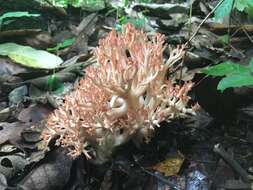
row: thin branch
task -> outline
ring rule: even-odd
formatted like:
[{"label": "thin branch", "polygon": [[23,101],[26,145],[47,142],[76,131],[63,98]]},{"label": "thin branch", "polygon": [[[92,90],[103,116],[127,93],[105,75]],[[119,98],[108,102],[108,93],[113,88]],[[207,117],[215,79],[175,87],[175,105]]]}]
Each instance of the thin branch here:
[{"label": "thin branch", "polygon": [[185,47],[188,45],[197,34],[199,31],[201,27],[206,21],[215,11],[224,1],[225,0],[221,0],[214,8],[203,20],[199,25],[194,33],[190,38],[185,44]]},{"label": "thin branch", "polygon": [[[247,37],[250,41],[252,43],[253,43],[253,39],[252,38],[249,34],[247,30],[243,24],[235,18],[236,19],[234,19],[237,24],[241,26],[240,27],[238,30],[243,30],[243,31]],[[235,32],[232,34],[235,35]]]},{"label": "thin branch", "polygon": [[240,175],[245,182],[250,182],[252,179],[248,173],[240,166],[240,164],[229,155],[220,144],[216,144],[213,149],[213,151],[219,155],[220,156],[221,156],[224,161],[228,164],[229,164],[230,167]]}]

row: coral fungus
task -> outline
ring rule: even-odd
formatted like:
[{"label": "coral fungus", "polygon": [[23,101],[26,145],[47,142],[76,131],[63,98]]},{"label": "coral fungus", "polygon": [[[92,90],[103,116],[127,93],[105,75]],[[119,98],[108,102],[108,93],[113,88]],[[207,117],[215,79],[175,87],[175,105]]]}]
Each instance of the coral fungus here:
[{"label": "coral fungus", "polygon": [[98,62],[85,70],[86,75],[75,90],[65,98],[65,103],[52,113],[47,122],[47,126],[43,133],[44,139],[48,141],[58,135],[57,144],[68,147],[70,153],[74,158],[84,152],[87,158],[91,158],[99,163],[106,161],[110,156],[115,147],[122,144],[131,139],[148,141],[155,127],[162,121],[169,121],[175,118],[181,118],[194,113],[194,109],[186,106],[190,98],[186,95],[192,87],[192,83],[188,82],[181,86],[176,84],[176,80],[166,74],[174,63],[180,60],[184,54],[183,48],[179,47],[171,51],[169,59],[164,62],[163,53],[165,48],[164,43],[164,36],[160,34],[156,34],[150,41],[145,33],[134,28],[131,24],[127,24],[122,28],[122,33],[118,34],[115,30],[111,31],[107,37],[99,41],[99,45],[93,53]]}]

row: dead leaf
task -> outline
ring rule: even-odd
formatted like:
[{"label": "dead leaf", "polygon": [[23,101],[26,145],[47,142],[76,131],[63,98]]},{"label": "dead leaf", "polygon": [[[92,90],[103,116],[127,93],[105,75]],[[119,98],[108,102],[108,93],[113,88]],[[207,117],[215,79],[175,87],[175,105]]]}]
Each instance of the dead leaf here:
[{"label": "dead leaf", "polygon": [[32,105],[31,105],[27,108],[23,109],[19,114],[18,117],[19,121],[25,122],[35,123],[40,121],[46,118],[52,110],[47,106],[45,106],[41,104],[34,104]]},{"label": "dead leaf", "polygon": [[3,75],[16,75],[20,73],[26,73],[30,70],[27,68],[25,68],[12,62],[10,59],[6,58],[0,58],[0,66],[1,64],[0,70],[0,74]]},{"label": "dead leaf", "polygon": [[11,91],[8,97],[9,99],[9,104],[12,105],[17,105],[21,103],[24,99],[24,97],[28,94],[28,90],[26,85],[25,85],[18,87]]},{"label": "dead leaf", "polygon": [[0,34],[0,39],[2,38],[6,38],[15,36],[15,37],[19,36],[23,37],[24,36],[33,35],[38,33],[41,32],[41,29],[18,29],[16,30],[1,31]]},{"label": "dead leaf", "polygon": [[0,173],[4,174],[7,179],[9,179],[15,176],[25,168],[25,166],[29,164],[29,162],[25,159],[24,155],[20,154],[21,153],[17,153],[13,155],[0,156]]},{"label": "dead leaf", "polygon": [[154,166],[152,166],[152,169],[156,170],[162,173],[166,176],[172,176],[177,175],[184,161],[184,155],[178,151],[176,154],[170,156],[165,160],[159,163]]},{"label": "dead leaf", "polygon": [[161,4],[151,3],[133,3],[132,5],[132,9],[134,10],[143,11],[145,10],[144,14],[150,16],[156,16],[162,18],[171,18],[171,14],[176,13],[181,13],[188,14],[189,8],[188,4],[186,3],[182,3],[178,4],[174,3],[165,3]]},{"label": "dead leaf", "polygon": [[22,132],[22,136],[25,141],[29,143],[35,143],[40,141],[41,139],[41,132],[37,131],[34,131],[30,130],[28,131],[24,131]]},{"label": "dead leaf", "polygon": [[88,53],[88,40],[90,35],[95,31],[96,27],[95,25],[98,20],[98,16],[97,13],[93,13],[84,18],[83,19],[79,25],[79,26],[73,29],[73,32],[77,37],[75,41],[70,47],[65,50],[61,51],[63,55],[68,53],[71,52],[76,52],[78,56],[78,54],[82,54],[87,55]]},{"label": "dead leaf", "polygon": [[23,188],[25,190],[53,190],[57,189],[58,190],[62,189],[67,182],[68,182],[70,175],[70,171],[72,164],[72,159],[68,156],[65,154],[67,153],[60,148],[55,151],[50,153],[48,156],[48,160],[46,161],[38,167],[31,171],[18,185],[18,186]]},{"label": "dead leaf", "polygon": [[6,190],[8,186],[7,184],[7,180],[3,174],[1,172],[0,175],[0,189],[2,190]]},{"label": "dead leaf", "polygon": [[253,189],[253,184],[251,183],[247,183],[240,180],[236,180],[230,179],[226,181],[224,185],[224,188],[227,189]]},{"label": "dead leaf", "polygon": [[1,122],[0,125],[0,144],[2,144],[6,142],[7,141],[14,140],[20,137],[22,131],[27,127],[26,125],[19,122],[8,123],[6,122]]},{"label": "dead leaf", "polygon": [[37,49],[45,49],[49,47],[52,47],[54,44],[54,42],[50,34],[46,32],[41,32],[37,34],[24,37],[21,39],[24,43],[21,44],[25,44]]},{"label": "dead leaf", "polygon": [[15,146],[8,144],[3,144],[0,148],[0,153],[3,154],[9,154],[15,151],[17,151],[17,148]]},{"label": "dead leaf", "polygon": [[6,121],[9,116],[10,116],[12,111],[10,107],[7,107],[7,108],[0,110],[0,121]]}]

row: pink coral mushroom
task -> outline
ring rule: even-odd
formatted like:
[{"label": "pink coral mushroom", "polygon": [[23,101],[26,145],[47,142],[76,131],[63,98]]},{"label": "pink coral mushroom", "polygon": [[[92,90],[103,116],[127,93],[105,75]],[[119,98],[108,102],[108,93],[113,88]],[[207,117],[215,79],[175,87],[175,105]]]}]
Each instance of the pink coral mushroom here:
[{"label": "pink coral mushroom", "polygon": [[93,53],[97,60],[97,64],[90,66],[85,70],[86,75],[80,82],[79,86],[69,95],[65,99],[64,104],[52,113],[48,119],[46,128],[43,133],[43,137],[47,141],[58,135],[57,144],[68,148],[71,156],[75,157],[83,153],[90,160],[94,155],[93,160],[98,163],[102,163],[108,160],[114,148],[126,142],[130,139],[144,140],[148,141],[154,130],[154,126],[159,126],[160,121],[169,121],[175,118],[182,118],[195,113],[193,108],[187,107],[189,99],[187,95],[188,91],[192,88],[192,83],[188,82],[181,86],[177,85],[174,79],[166,76],[168,71],[174,63],[180,60],[184,54],[183,48],[178,47],[170,52],[170,58],[165,62],[163,57],[164,45],[164,36],[160,34],[156,34],[150,41],[144,32],[135,29],[130,23],[123,27],[122,33],[118,34],[115,30],[111,31],[107,37],[99,41],[99,45]]}]

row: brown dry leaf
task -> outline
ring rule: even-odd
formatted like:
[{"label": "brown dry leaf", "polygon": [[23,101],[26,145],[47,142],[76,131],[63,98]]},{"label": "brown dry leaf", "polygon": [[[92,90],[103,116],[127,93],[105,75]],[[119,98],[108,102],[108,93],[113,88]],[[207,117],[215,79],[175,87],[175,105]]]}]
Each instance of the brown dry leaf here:
[{"label": "brown dry leaf", "polygon": [[11,107],[8,107],[1,110],[0,108],[0,121],[6,121],[11,114],[12,110]]},{"label": "brown dry leaf", "polygon": [[59,190],[63,188],[68,181],[70,176],[70,171],[72,164],[72,159],[68,156],[66,154],[62,149],[57,149],[57,150],[50,153],[44,163],[43,163],[39,166],[31,171],[18,185],[18,187],[22,187],[22,189],[27,190],[55,190],[55,189]]},{"label": "brown dry leaf", "polygon": [[74,42],[71,46],[60,51],[60,55],[68,55],[70,52],[70,54],[75,53],[75,55],[79,55],[81,54],[87,56],[88,54],[88,43],[89,37],[93,34],[96,29],[96,24],[98,20],[98,16],[97,13],[91,13],[91,14],[83,18],[83,19],[77,27],[73,27],[72,25],[72,32],[76,37],[75,41]]},{"label": "brown dry leaf", "polygon": [[145,15],[158,17],[163,18],[171,18],[171,14],[179,13],[184,14],[188,14],[189,10],[189,6],[185,3],[179,3],[181,4],[173,3],[165,3],[161,4],[153,3],[133,3],[131,7],[134,10],[139,12],[145,10]]},{"label": "brown dry leaf", "polygon": [[6,190],[8,186],[6,177],[1,173],[0,174],[0,189],[5,190]]},{"label": "brown dry leaf", "polygon": [[9,123],[5,122],[1,122],[0,125],[0,144],[2,144],[9,140],[14,140],[15,142],[15,139],[19,138],[21,133],[27,126],[25,124],[18,122]]},{"label": "brown dry leaf", "polygon": [[0,68],[0,72],[1,76],[6,75],[13,76],[11,75],[16,75],[20,73],[25,73],[29,72],[29,69],[26,68],[18,65],[12,62],[10,59],[6,58],[0,58],[0,63],[1,67]]},{"label": "brown dry leaf", "polygon": [[35,123],[40,121],[44,119],[49,115],[52,110],[47,106],[46,106],[39,104],[32,104],[27,108],[23,109],[20,113],[19,112],[18,119],[23,122],[28,122]]},{"label": "brown dry leaf", "polygon": [[26,85],[21,85],[23,86],[20,86],[14,89],[10,92],[8,96],[9,102],[9,104],[13,106],[18,105],[22,102],[24,101],[25,95],[26,97],[28,93],[28,89]]},{"label": "brown dry leaf", "polygon": [[1,31],[0,34],[0,39],[3,38],[1,39],[6,38],[4,39],[9,38],[13,38],[13,36],[17,37],[21,37],[26,36],[39,34],[37,33],[41,32],[41,29],[12,29],[14,30]]},{"label": "brown dry leaf", "polygon": [[166,176],[172,176],[177,175],[184,161],[184,155],[180,152],[178,150],[178,152],[170,156],[165,160],[153,166],[152,165],[152,169],[156,170],[162,173]]},{"label": "brown dry leaf", "polygon": [[24,169],[29,163],[26,159],[24,155],[21,153],[14,153],[16,154],[0,156],[0,173],[4,174],[7,179],[10,179],[17,175],[24,170]]}]

